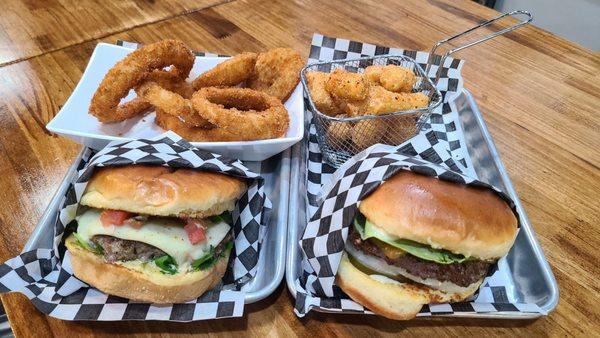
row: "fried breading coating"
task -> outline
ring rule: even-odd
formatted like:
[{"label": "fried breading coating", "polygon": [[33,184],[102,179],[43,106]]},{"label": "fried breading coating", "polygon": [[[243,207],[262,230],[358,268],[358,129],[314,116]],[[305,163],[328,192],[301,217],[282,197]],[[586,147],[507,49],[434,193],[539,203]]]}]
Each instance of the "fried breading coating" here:
[{"label": "fried breading coating", "polygon": [[280,101],[285,102],[289,97],[298,84],[300,76],[300,72],[305,62],[297,51],[289,48],[274,48],[259,54],[256,61],[253,73],[247,81],[247,87],[262,92],[266,93],[279,99]]},{"label": "fried breading coating", "polygon": [[189,141],[200,142],[215,142],[220,141],[224,142],[231,141],[235,141],[240,140],[238,136],[223,129],[215,127],[206,129],[208,128],[195,127],[184,122],[176,116],[167,113],[157,107],[156,112],[155,124],[166,130],[171,130]]},{"label": "fried breading coating", "polygon": [[317,109],[321,112],[327,115],[331,116],[335,116],[341,114],[341,110],[334,102],[330,94],[325,88],[325,83],[329,77],[329,73],[319,72],[315,71],[306,72],[306,79],[308,87],[311,97]]},{"label": "fried breading coating", "polygon": [[[353,126],[351,122],[347,121],[331,121],[327,128],[327,134],[329,138],[330,143],[333,142],[338,146],[341,146],[345,142],[349,140],[352,134]],[[345,117],[345,115],[338,115],[335,117]]]},{"label": "fried breading coating", "polygon": [[362,150],[367,148],[374,144],[382,142],[382,137],[386,132],[388,127],[384,120],[379,119],[375,118],[375,119],[362,120],[356,123],[352,129],[351,138],[357,149]]},{"label": "fried breading coating", "polygon": [[325,83],[325,88],[335,100],[352,101],[358,101],[366,99],[370,85],[363,75],[346,71],[340,68],[338,68],[331,73]]},{"label": "fried breading coating", "polygon": [[236,135],[241,140],[254,140],[278,138],[284,136],[289,124],[289,114],[279,99],[268,94],[247,88],[226,88],[208,87],[198,90],[192,97],[192,104],[195,111],[216,127]]},{"label": "fried breading coating", "polygon": [[364,74],[371,83],[379,84],[386,89],[393,92],[410,92],[417,81],[415,75],[410,69],[395,65],[380,66],[374,65],[365,68]]},{"label": "fried breading coating", "polygon": [[154,82],[146,82],[136,89],[136,91],[140,96],[152,104],[157,109],[159,109],[170,115],[177,117],[190,126],[206,128],[212,126],[208,121],[196,112],[193,108],[190,100],[175,92],[166,89]]},{"label": "fried breading coating", "polygon": [[219,64],[213,68],[203,73],[192,82],[193,89],[198,90],[203,87],[222,86],[229,87],[236,86],[249,78],[254,70],[258,54],[254,53],[246,52],[237,55]]},{"label": "fried breading coating", "polygon": [[194,62],[194,54],[182,42],[175,40],[165,40],[144,46],[132,52],[112,67],[105,76],[94,94],[89,107],[89,112],[101,122],[118,122],[133,117],[142,113],[149,107],[147,102],[137,99],[123,104],[119,103],[133,88],[141,84],[152,71],[165,69],[165,67],[172,66],[171,72],[180,79],[184,80],[189,74]]}]

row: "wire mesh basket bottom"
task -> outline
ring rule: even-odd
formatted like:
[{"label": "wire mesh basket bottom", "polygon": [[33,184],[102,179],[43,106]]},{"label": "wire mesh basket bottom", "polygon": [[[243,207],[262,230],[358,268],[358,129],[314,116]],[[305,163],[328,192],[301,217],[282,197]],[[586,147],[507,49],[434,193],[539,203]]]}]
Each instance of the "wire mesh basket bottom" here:
[{"label": "wire mesh basket bottom", "polygon": [[315,115],[315,123],[317,134],[317,139],[320,148],[326,160],[336,167],[341,165],[354,155],[374,144],[380,143],[393,145],[397,145],[416,135],[420,129],[422,113],[414,113],[397,116],[383,116],[375,118],[363,119],[356,122],[344,121],[336,121],[325,119],[318,115]]},{"label": "wire mesh basket bottom", "polygon": [[[337,168],[354,155],[374,144],[379,143],[394,145],[398,145],[417,134],[430,111],[441,103],[441,94],[425,74],[422,68],[413,59],[400,55],[382,55],[373,57],[368,57],[352,60],[343,60],[317,63],[307,66],[302,72],[302,80],[309,99],[309,107],[313,114],[316,128],[318,143],[325,160]],[[363,73],[365,68],[372,65],[397,65],[409,69],[415,74],[416,80],[411,92],[421,92],[429,97],[429,103],[427,107],[375,116],[369,115],[347,118],[334,117],[323,114],[316,107],[307,86],[305,74],[311,71],[331,72],[340,67],[350,72]]]}]

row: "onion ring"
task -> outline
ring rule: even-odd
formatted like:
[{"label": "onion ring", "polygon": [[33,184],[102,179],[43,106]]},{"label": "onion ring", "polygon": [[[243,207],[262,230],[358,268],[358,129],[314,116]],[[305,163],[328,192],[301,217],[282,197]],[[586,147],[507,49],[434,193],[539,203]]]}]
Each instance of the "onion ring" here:
[{"label": "onion ring", "polygon": [[289,118],[287,110],[278,99],[265,93],[246,88],[226,88],[208,87],[201,89],[192,95],[192,105],[197,112],[218,128],[238,136],[238,140],[253,140],[279,138],[284,135],[289,125]]},{"label": "onion ring", "polygon": [[177,93],[164,88],[155,82],[146,82],[135,89],[139,96],[146,100],[158,110],[159,109],[171,115],[180,119],[185,123],[193,127],[207,128],[212,126],[208,121],[194,111],[194,110],[189,99]]},{"label": "onion ring", "polygon": [[[179,78],[178,75],[172,72],[161,70],[155,70],[149,74],[146,78],[144,82],[154,82],[164,89],[174,92],[182,96],[183,98],[190,99],[194,91],[192,85],[183,79]],[[137,87],[136,92],[137,94]]]},{"label": "onion ring", "polygon": [[155,123],[162,128],[166,130],[171,130],[189,141],[196,142],[214,142],[221,141],[225,142],[232,141],[239,141],[239,136],[228,132],[220,128],[214,128],[210,129],[195,127],[184,122],[177,117],[167,113],[161,109],[157,108],[156,113]]},{"label": "onion ring", "polygon": [[125,97],[131,89],[142,83],[149,73],[156,69],[160,70],[169,66],[174,66],[170,71],[181,79],[187,78],[194,62],[194,55],[182,42],[174,40],[164,40],[159,42],[147,45],[135,50],[109,70],[100,84],[91,101],[89,109],[90,113],[101,122],[119,122],[137,115],[141,113],[139,100],[129,101],[135,103],[127,103],[120,105],[121,99]]},{"label": "onion ring", "polygon": [[236,86],[242,82],[247,80],[252,74],[258,54],[247,52],[245,53],[239,54],[221,63],[197,77],[192,84],[193,88],[197,90],[204,87],[222,86],[227,87]]},{"label": "onion ring", "polygon": [[249,88],[264,92],[279,99],[284,103],[291,94],[298,84],[300,75],[299,73],[305,62],[297,51],[289,48],[274,48],[258,55],[253,73],[247,82]]}]

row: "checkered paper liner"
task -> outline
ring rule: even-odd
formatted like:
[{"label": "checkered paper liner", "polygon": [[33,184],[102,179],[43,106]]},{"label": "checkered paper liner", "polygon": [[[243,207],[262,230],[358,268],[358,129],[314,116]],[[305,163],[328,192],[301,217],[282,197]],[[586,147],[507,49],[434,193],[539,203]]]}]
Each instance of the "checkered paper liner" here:
[{"label": "checkered paper liner", "polygon": [[[303,273],[296,282],[297,294],[295,312],[299,317],[313,309],[330,312],[373,314],[346,296],[334,283],[335,276],[350,226],[359,201],[399,170],[408,170],[449,181],[492,189],[508,202],[516,213],[513,202],[501,191],[478,180],[467,150],[456,107],[453,100],[462,90],[463,81],[460,72],[465,61],[449,58],[445,62],[438,88],[443,96],[443,104],[432,112],[427,122],[418,135],[399,146],[376,145],[358,154],[337,170],[325,162],[319,149],[311,112],[307,110],[307,148],[306,197],[307,213],[310,219],[300,242],[303,259],[302,263]],[[518,303],[512,296],[513,287],[506,259],[502,257],[489,272],[478,292],[465,302],[425,305],[417,316],[443,315],[448,316],[472,313],[509,312],[544,312],[535,304]],[[428,57],[427,53],[380,46],[314,34],[312,43],[309,62],[332,60],[387,54],[409,55],[424,67]],[[436,57],[428,75],[433,77],[439,66],[440,58]]]},{"label": "checkered paper liner", "polygon": [[[250,171],[239,161],[195,148],[173,132],[167,132],[150,140],[114,141],[95,154],[89,149],[85,152],[79,165],[76,179],[70,185],[61,203],[61,209],[55,222],[53,248],[32,250],[9,260],[0,266],[0,292],[20,292],[27,296],[40,311],[53,317],[66,320],[154,320],[189,321],[243,316],[244,294],[242,287],[256,274],[261,244],[265,234],[272,205],[265,194],[263,179],[257,174]],[[249,187],[236,204],[232,213],[233,219],[234,248],[231,254],[227,271],[221,284],[195,300],[179,304],[163,305],[135,302],[122,298],[105,294],[77,279],[72,273],[69,251],[62,246],[63,238],[76,224],[75,217],[78,203],[95,168],[102,167],[131,165],[136,164],[155,165],[215,172],[246,179]]]}]

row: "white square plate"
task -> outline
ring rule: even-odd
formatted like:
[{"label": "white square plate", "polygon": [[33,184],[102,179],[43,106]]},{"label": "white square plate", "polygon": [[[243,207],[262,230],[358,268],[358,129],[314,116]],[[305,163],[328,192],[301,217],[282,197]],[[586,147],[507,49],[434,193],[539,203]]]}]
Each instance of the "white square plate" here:
[{"label": "white square plate", "polygon": [[[49,131],[65,136],[94,149],[100,149],[113,140],[129,140],[143,138],[150,138],[165,132],[154,123],[154,112],[118,123],[104,124],[88,113],[90,102],[98,86],[109,69],[134,49],[103,43],[99,43],[93,53],[80,81],[67,101],[60,111],[46,126]],[[196,147],[243,160],[252,161],[261,161],[283,151],[302,139],[304,132],[304,103],[301,83],[295,89],[285,104],[290,117],[290,124],[288,130],[283,138],[256,141],[222,142],[191,142]],[[196,61],[188,79],[193,79],[202,73],[227,59],[223,57],[196,57]],[[124,100],[128,101],[135,97],[133,90]]]}]

